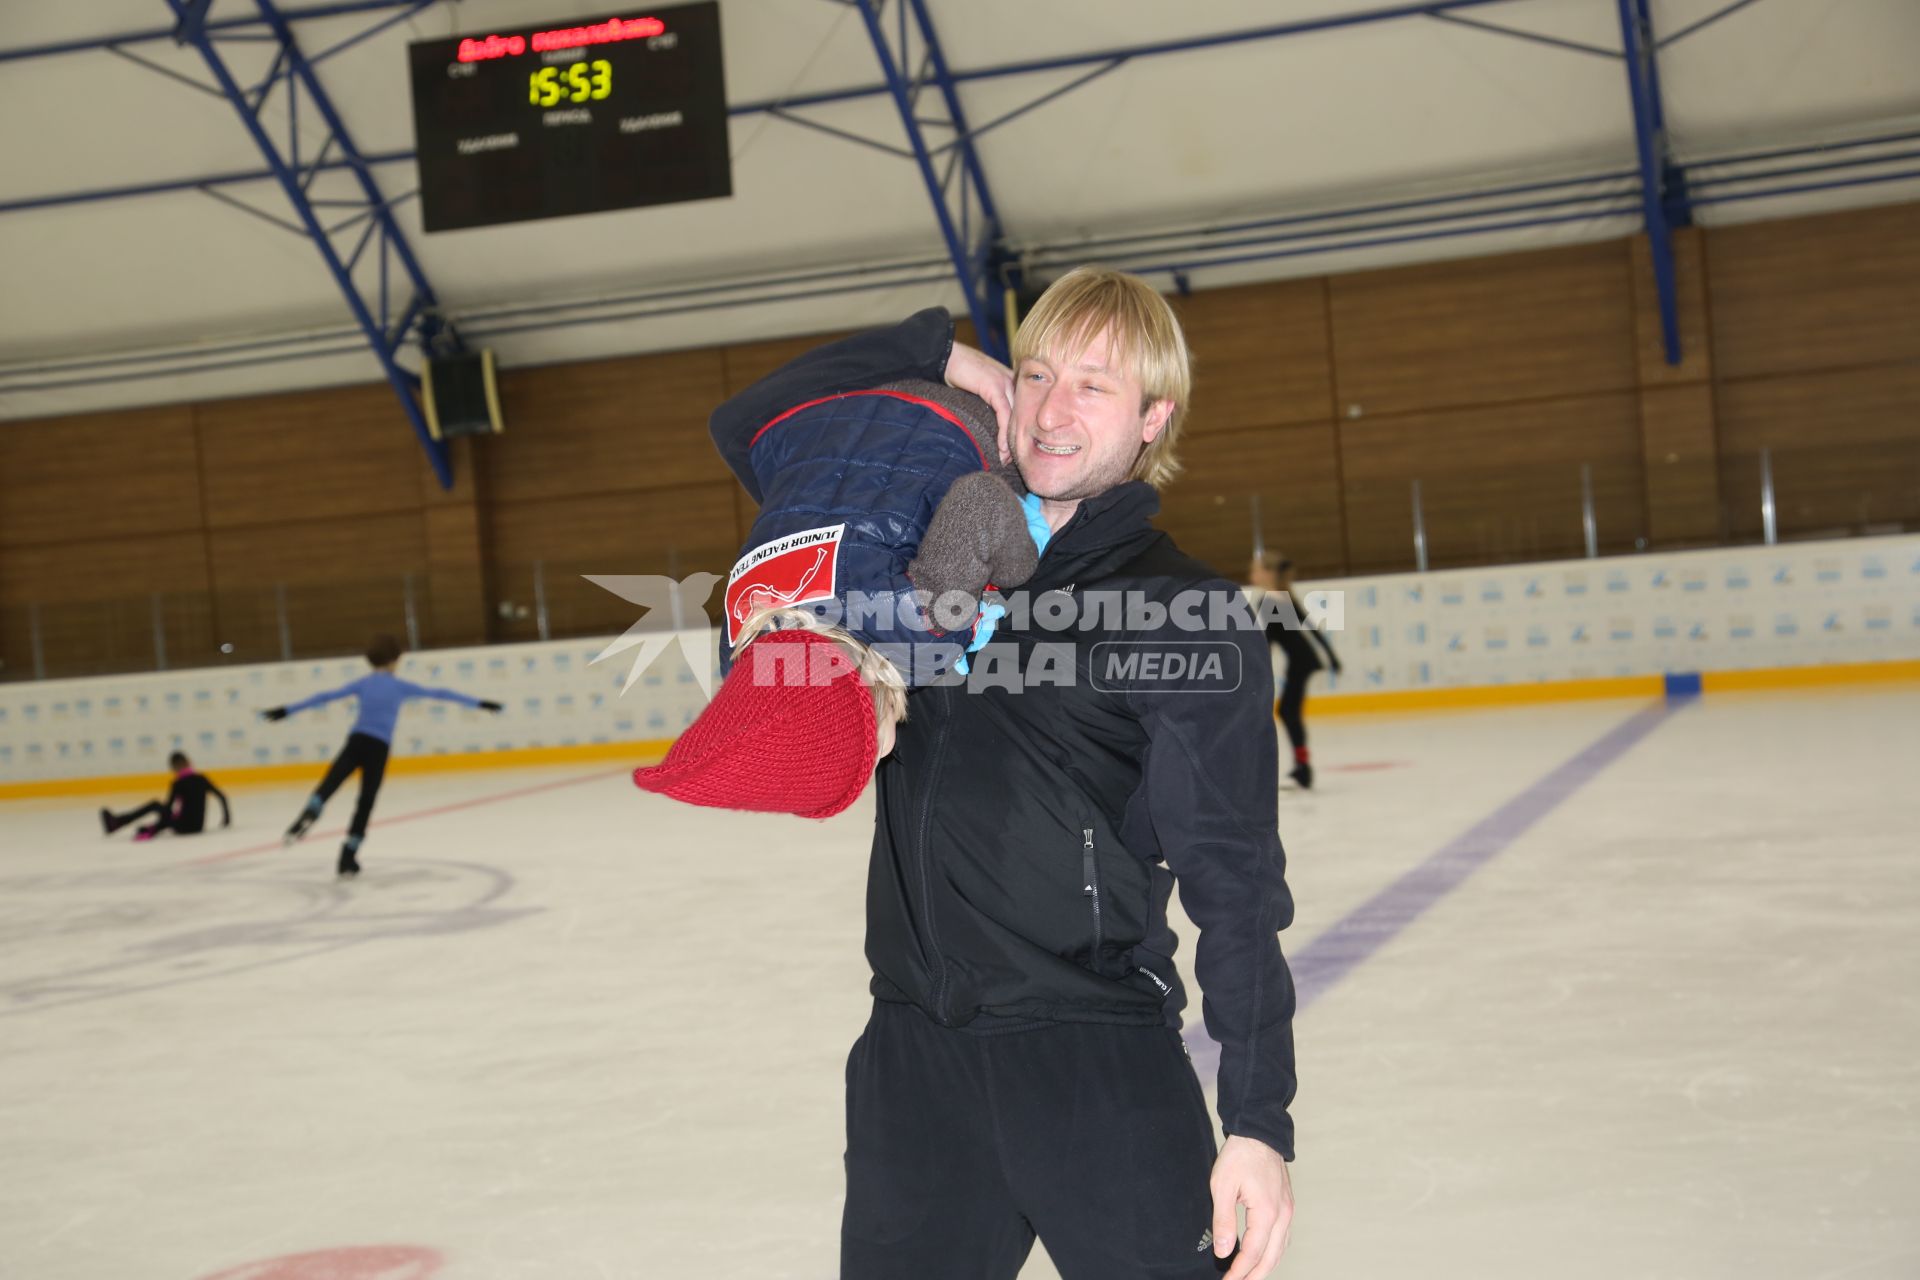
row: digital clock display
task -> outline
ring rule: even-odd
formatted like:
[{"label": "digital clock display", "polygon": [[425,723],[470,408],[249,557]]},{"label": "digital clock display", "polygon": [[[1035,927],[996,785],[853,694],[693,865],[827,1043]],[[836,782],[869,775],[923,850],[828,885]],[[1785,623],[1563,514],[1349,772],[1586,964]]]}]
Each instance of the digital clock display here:
[{"label": "digital clock display", "polygon": [[729,196],[731,181],[717,1],[413,44],[409,47],[423,221],[428,232]]},{"label": "digital clock display", "polygon": [[549,66],[528,75],[528,103],[543,107],[554,107],[564,100],[575,104],[604,100],[612,95],[612,64],[606,60],[597,59],[589,63],[577,62],[566,68],[564,79],[560,68]]}]

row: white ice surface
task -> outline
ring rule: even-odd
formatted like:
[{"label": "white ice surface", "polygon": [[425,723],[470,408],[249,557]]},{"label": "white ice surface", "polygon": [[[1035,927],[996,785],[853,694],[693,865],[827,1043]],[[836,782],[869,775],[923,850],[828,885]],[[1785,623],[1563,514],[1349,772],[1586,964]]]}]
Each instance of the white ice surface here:
[{"label": "white ice surface", "polygon": [[[317,836],[291,852],[276,847],[300,788],[238,789],[231,831],[137,846],[101,838],[88,800],[0,804],[0,1277],[15,1280],[445,1280],[833,1276],[839,1213],[842,1063],[867,1011],[861,918],[870,802],[825,825],[688,809],[638,792],[613,767],[390,778],[356,883],[335,883],[331,859],[351,796],[337,796]],[[1711,698],[1677,712],[1300,1016],[1298,1219],[1282,1277],[1674,1278],[1920,1277],[1920,688]],[[1281,797],[1298,917],[1283,940],[1292,950],[1639,708],[1615,702],[1412,718],[1334,718],[1313,725],[1321,790]],[[368,1261],[374,1244],[433,1250],[443,1261]],[[1024,1280],[1054,1275],[1038,1250]]]}]

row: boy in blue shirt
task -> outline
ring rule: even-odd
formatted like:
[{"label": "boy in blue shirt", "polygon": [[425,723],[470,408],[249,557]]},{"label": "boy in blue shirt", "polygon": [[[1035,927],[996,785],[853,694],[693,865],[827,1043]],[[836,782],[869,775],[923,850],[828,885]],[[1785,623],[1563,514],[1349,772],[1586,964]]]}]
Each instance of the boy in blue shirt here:
[{"label": "boy in blue shirt", "polygon": [[399,710],[406,701],[417,698],[438,699],[499,714],[503,705],[445,689],[426,688],[398,678],[393,672],[404,650],[391,635],[376,636],[365,656],[375,670],[367,676],[287,706],[268,709],[260,714],[269,722],[349,696],[357,698],[358,713],[349,737],[307,804],[286,833],[283,843],[290,845],[302,838],[317,820],[326,802],[356,769],[362,774],[353,818],[339,856],[338,873],[343,879],[355,876],[361,871],[356,857],[383,779]]}]

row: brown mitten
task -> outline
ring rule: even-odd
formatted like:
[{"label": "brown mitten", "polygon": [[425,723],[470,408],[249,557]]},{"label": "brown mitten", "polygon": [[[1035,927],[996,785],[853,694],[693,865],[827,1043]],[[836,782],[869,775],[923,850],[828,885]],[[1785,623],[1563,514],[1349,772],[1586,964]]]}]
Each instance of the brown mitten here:
[{"label": "brown mitten", "polygon": [[938,507],[908,572],[915,587],[930,594],[936,623],[948,632],[971,628],[983,592],[989,583],[1006,590],[1026,582],[1037,566],[1038,552],[1028,531],[1022,502],[1003,478],[990,472],[970,473],[954,481]]}]

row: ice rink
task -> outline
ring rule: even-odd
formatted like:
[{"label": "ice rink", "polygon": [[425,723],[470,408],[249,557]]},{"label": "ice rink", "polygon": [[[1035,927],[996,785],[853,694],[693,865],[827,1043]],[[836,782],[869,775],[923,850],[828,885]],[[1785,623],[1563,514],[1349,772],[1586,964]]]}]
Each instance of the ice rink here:
[{"label": "ice rink", "polygon": [[[620,766],[390,777],[356,882],[335,882],[332,861],[352,797],[337,796],[314,839],[288,852],[276,842],[304,789],[237,790],[231,830],[138,846],[100,836],[93,798],[0,805],[0,1275],[13,1280],[482,1280],[834,1276],[840,1196],[842,1064],[867,1012],[861,912],[871,800],[825,825],[681,808],[633,789]],[[1825,693],[1717,695],[1687,705],[1613,701],[1401,718],[1331,717],[1314,723],[1320,790],[1283,793],[1280,813],[1299,919],[1282,938],[1300,981],[1297,1220],[1282,1277],[1910,1279],[1920,1272],[1920,686]],[[1054,1275],[1038,1250],[1024,1276]]]}]

